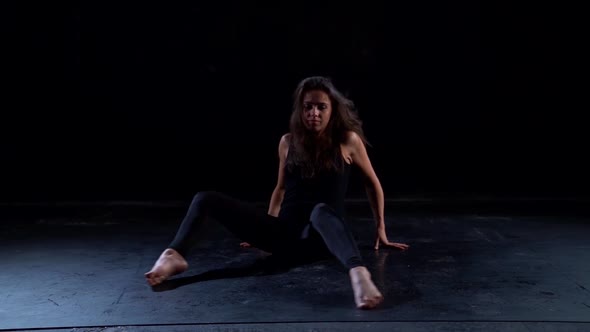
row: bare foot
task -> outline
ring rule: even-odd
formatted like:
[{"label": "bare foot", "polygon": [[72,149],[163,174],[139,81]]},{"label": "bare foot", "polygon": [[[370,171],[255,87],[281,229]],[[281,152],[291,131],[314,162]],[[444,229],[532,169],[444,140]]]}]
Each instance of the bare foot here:
[{"label": "bare foot", "polygon": [[358,309],[373,309],[383,301],[383,296],[374,284],[371,278],[370,272],[363,266],[350,269],[349,273],[356,303]]},{"label": "bare foot", "polygon": [[148,283],[152,286],[158,285],[171,276],[184,272],[188,268],[188,264],[184,258],[174,249],[166,249],[160,256],[150,271],[144,274]]}]

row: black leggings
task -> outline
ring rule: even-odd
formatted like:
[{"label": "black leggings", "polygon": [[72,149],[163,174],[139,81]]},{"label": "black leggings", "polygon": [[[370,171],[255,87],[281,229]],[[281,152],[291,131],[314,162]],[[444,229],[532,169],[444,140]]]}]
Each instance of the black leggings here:
[{"label": "black leggings", "polygon": [[308,222],[291,222],[269,215],[264,211],[249,204],[217,192],[200,192],[194,197],[174,239],[168,247],[185,256],[194,243],[195,238],[201,233],[202,226],[207,218],[214,219],[223,225],[239,239],[267,252],[293,258],[297,256],[316,257],[325,257],[331,253],[348,269],[363,265],[359,251],[354,239],[345,222],[328,205],[320,203],[313,208]]}]

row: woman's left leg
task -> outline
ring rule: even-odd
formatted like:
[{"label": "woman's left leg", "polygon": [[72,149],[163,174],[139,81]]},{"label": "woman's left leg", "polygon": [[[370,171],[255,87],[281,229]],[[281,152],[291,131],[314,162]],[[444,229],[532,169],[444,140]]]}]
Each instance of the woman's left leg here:
[{"label": "woman's left leg", "polygon": [[[363,309],[372,309],[383,301],[383,297],[371,279],[371,275],[363,263],[358,247],[350,230],[343,219],[328,205],[321,203],[313,208],[310,219],[311,226],[320,236],[327,249],[348,269],[355,300],[357,307]],[[308,239],[313,240],[315,234],[311,233]]]}]

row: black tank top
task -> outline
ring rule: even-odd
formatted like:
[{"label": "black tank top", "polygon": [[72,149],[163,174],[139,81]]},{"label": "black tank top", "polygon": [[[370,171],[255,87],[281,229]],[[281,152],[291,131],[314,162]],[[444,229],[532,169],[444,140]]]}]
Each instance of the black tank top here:
[{"label": "black tank top", "polygon": [[310,178],[306,178],[302,177],[300,168],[296,166],[291,171],[285,165],[284,172],[284,177],[285,191],[279,214],[279,218],[292,220],[296,219],[300,222],[307,222],[315,205],[319,203],[325,203],[334,209],[341,217],[345,218],[345,211],[344,202],[348,185],[351,165],[343,160],[343,169],[339,171],[335,170],[325,170]]}]

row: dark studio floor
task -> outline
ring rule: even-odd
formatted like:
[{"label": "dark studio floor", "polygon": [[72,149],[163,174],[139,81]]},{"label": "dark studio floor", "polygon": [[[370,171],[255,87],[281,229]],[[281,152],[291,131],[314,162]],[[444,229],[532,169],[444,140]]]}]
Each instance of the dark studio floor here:
[{"label": "dark studio floor", "polygon": [[377,252],[371,249],[373,223],[366,205],[350,202],[350,220],[369,268],[385,297],[385,303],[378,310],[362,311],[355,309],[347,273],[334,261],[324,261],[287,269],[282,268],[257,249],[244,249],[223,228],[214,228],[189,259],[190,269],[157,289],[149,288],[143,276],[173,236],[184,212],[183,205],[131,204],[36,206],[0,205],[0,330],[91,331],[434,331],[590,331],[590,217],[587,211],[575,211],[564,205],[551,210],[549,203],[513,202],[509,209],[452,206],[445,208],[401,208],[389,202],[386,214],[390,239],[411,244],[407,253],[384,249]]}]

